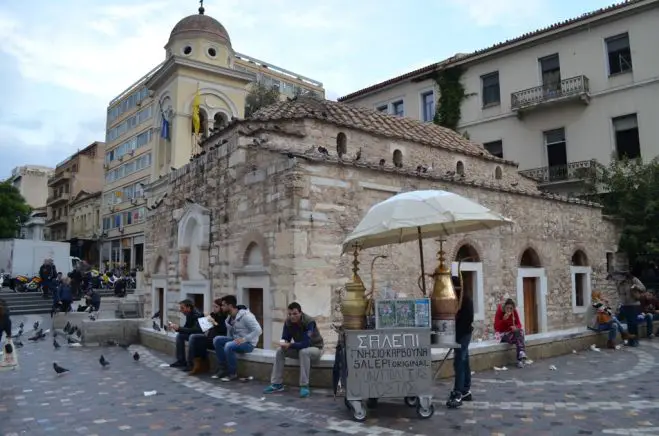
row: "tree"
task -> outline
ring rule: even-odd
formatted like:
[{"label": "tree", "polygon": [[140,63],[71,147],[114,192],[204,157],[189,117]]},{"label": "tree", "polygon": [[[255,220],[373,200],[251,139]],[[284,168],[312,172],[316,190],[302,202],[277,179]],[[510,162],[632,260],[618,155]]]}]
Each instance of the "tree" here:
[{"label": "tree", "polygon": [[619,246],[620,251],[626,253],[631,265],[659,259],[659,190],[659,161],[655,159],[646,163],[639,160],[615,160],[607,167],[601,167],[593,177],[590,184],[590,191],[604,207],[604,213],[615,217],[621,220],[622,230]]},{"label": "tree", "polygon": [[10,181],[0,182],[0,239],[7,238],[15,238],[24,222],[26,222],[29,217],[31,210],[17,188],[13,186]]},{"label": "tree", "polygon": [[245,117],[248,117],[261,108],[275,103],[280,101],[280,94],[278,89],[274,87],[270,88],[264,84],[259,82],[253,82],[250,90],[246,97],[245,104]]}]

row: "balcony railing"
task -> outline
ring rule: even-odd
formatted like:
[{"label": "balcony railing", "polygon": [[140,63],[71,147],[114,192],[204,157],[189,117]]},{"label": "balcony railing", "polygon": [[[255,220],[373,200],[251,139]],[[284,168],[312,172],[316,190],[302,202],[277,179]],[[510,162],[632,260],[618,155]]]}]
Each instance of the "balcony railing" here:
[{"label": "balcony railing", "polygon": [[586,97],[589,92],[589,79],[583,75],[578,76],[562,80],[558,86],[548,85],[543,85],[516,92],[511,94],[511,108],[514,111],[539,105],[545,103],[577,97]]},{"label": "balcony railing", "polygon": [[62,216],[50,218],[46,221],[46,227],[50,227],[58,225],[64,225],[68,224],[68,216],[64,215],[62,215]]},{"label": "balcony railing", "polygon": [[53,205],[57,203],[64,202],[68,202],[70,199],[70,193],[63,193],[58,196],[49,196],[47,199],[47,205]]},{"label": "balcony railing", "polygon": [[533,179],[540,183],[569,182],[586,180],[591,178],[596,175],[598,168],[603,166],[594,160],[573,162],[563,165],[551,166],[519,171],[520,174]]},{"label": "balcony railing", "polygon": [[64,180],[68,180],[71,176],[71,171],[67,170],[48,178],[48,186],[52,186],[55,185]]}]

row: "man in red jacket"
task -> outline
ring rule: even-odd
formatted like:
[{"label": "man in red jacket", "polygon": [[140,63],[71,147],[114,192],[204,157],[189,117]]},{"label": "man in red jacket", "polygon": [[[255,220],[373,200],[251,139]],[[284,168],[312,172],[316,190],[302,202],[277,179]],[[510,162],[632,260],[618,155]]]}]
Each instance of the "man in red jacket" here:
[{"label": "man in red jacket", "polygon": [[504,343],[514,344],[516,346],[517,366],[522,369],[527,358],[525,351],[524,337],[520,320],[519,315],[515,307],[515,302],[511,299],[507,299],[503,305],[503,309],[500,305],[495,316],[494,327],[496,332],[502,334],[501,342]]}]

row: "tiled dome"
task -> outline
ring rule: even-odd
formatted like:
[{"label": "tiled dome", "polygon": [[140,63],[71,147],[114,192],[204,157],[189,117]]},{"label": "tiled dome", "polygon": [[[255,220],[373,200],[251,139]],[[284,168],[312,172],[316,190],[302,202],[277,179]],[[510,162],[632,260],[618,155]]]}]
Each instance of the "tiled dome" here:
[{"label": "tiled dome", "polygon": [[203,8],[200,8],[200,13],[188,16],[179,21],[174,27],[170,35],[170,41],[176,38],[181,37],[186,38],[201,34],[205,38],[224,44],[231,45],[230,37],[226,29],[220,22],[213,18],[204,14]]}]

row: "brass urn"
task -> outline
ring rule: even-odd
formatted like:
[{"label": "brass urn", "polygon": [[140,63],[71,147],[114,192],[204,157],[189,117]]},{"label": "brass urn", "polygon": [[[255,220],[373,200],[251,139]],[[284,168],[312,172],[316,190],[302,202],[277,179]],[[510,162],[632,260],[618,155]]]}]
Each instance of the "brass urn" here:
[{"label": "brass urn", "polygon": [[433,329],[441,336],[445,336],[454,342],[455,326],[455,316],[459,308],[459,302],[453,286],[450,268],[446,266],[445,258],[445,254],[443,250],[443,241],[440,241],[440,249],[438,253],[439,264],[431,276],[434,278],[433,291],[431,297],[431,312]]},{"label": "brass urn", "polygon": [[361,278],[358,273],[359,269],[359,262],[358,257],[359,251],[359,247],[355,245],[353,255],[353,276],[351,281],[346,284],[346,294],[341,305],[341,310],[343,317],[343,328],[347,330],[363,330],[366,326],[366,314],[367,302],[365,296],[365,287]]}]

